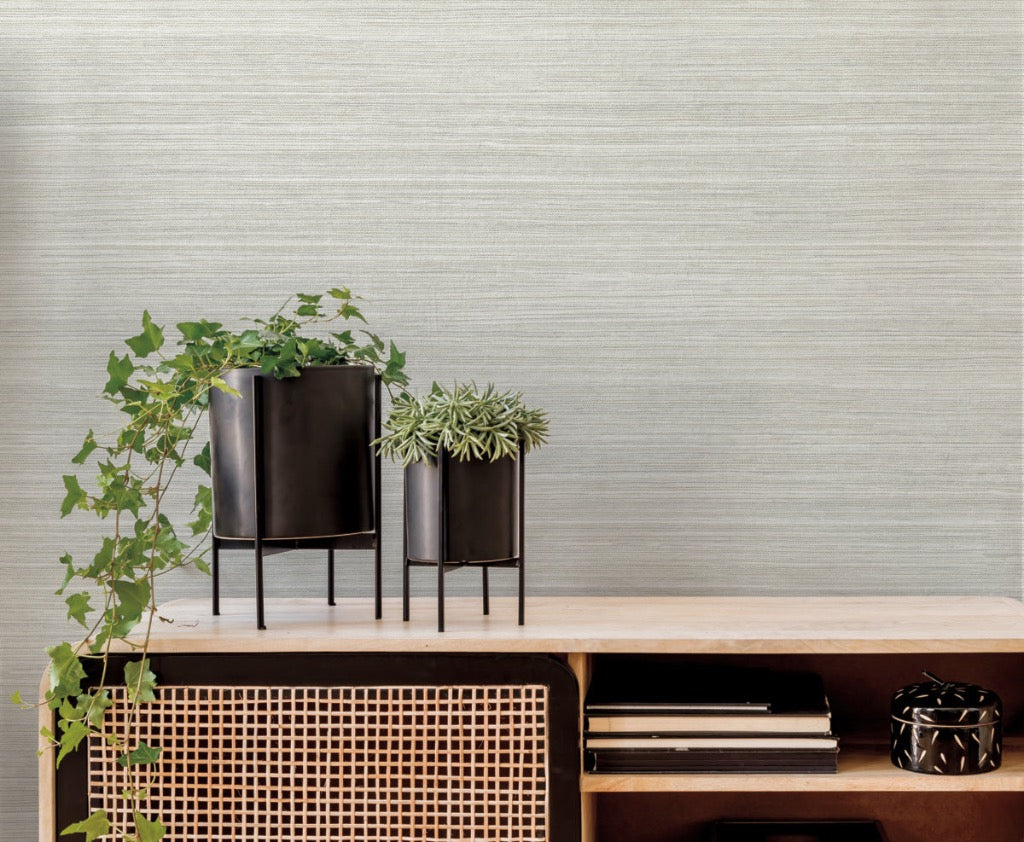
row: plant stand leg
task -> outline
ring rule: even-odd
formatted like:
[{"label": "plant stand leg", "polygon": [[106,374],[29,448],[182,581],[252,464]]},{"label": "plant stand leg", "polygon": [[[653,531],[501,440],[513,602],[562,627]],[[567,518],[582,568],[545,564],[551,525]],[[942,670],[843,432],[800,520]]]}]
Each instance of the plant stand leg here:
[{"label": "plant stand leg", "polygon": [[438,632],[444,632],[444,563],[439,559],[437,567],[438,567]]},{"label": "plant stand leg", "polygon": [[212,537],[212,552],[211,557],[212,567],[211,571],[212,577],[212,614],[217,617],[220,613],[219,594],[219,543],[216,537]]},{"label": "plant stand leg", "polygon": [[403,621],[409,621],[410,617],[410,590],[409,569],[407,509],[407,480],[403,475],[403,546],[402,550],[403,568]]},{"label": "plant stand leg", "polygon": [[410,596],[409,589],[410,585],[409,574],[409,565],[408,558],[403,558],[403,621],[409,621],[410,617]]},{"label": "plant stand leg", "polygon": [[524,559],[521,553],[518,563],[519,581],[518,606],[518,625],[524,625],[525,619],[525,600],[524,596],[525,590],[525,578]]},{"label": "plant stand leg", "polygon": [[263,380],[261,376],[256,376],[253,381],[253,390],[254,492],[255,512],[254,523],[255,527],[254,542],[256,567],[257,629],[265,630],[263,566],[263,538],[265,534],[264,467],[264,448],[262,422],[263,388]]},{"label": "plant stand leg", "polygon": [[379,529],[375,543],[375,619],[379,620],[382,619],[382,568],[381,549],[380,534]]},{"label": "plant stand leg", "polygon": [[257,621],[257,628],[265,631],[264,604],[263,557],[263,551],[262,540],[258,535],[255,542],[256,581]]},{"label": "plant stand leg", "polygon": [[335,606],[335,557],[333,549],[328,549],[328,585],[327,602],[329,606]]},{"label": "plant stand leg", "polygon": [[437,457],[438,493],[438,538],[437,557],[438,579],[438,632],[444,632],[444,575],[448,549],[446,538],[447,516],[447,486],[446,453],[442,446]]},{"label": "plant stand leg", "polygon": [[[382,588],[381,529],[381,455],[374,447],[374,513],[375,551],[375,619],[382,620]],[[380,439],[381,435],[381,375],[377,373],[374,379],[374,440]]]},{"label": "plant stand leg", "polygon": [[519,498],[518,502],[519,514],[519,528],[518,532],[519,550],[518,567],[519,589],[518,598],[518,622],[520,626],[524,625],[525,615],[525,458],[524,445],[520,441],[518,458],[519,466]]},{"label": "plant stand leg", "polygon": [[489,600],[489,581],[488,568],[485,564],[482,568],[483,607],[483,615],[489,615],[490,611]]}]

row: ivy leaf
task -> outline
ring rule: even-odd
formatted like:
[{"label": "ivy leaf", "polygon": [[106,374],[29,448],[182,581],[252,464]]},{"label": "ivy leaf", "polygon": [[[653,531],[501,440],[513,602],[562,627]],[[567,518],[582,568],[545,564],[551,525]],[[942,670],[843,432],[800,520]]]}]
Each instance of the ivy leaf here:
[{"label": "ivy leaf", "polygon": [[73,464],[83,464],[88,456],[99,446],[95,440],[93,431],[91,428],[88,432],[81,449],[71,460]]},{"label": "ivy leaf", "polygon": [[113,538],[107,536],[102,539],[101,548],[94,557],[92,564],[86,570],[84,574],[84,578],[95,579],[108,570],[113,560],[113,555],[115,544]]},{"label": "ivy leaf", "polygon": [[240,352],[248,352],[259,348],[263,345],[259,331],[251,329],[242,332],[235,342],[236,349]]},{"label": "ivy leaf", "polygon": [[20,707],[25,705],[21,695],[20,691],[16,691],[10,695],[10,699],[11,703],[15,705]]},{"label": "ivy leaf", "polygon": [[235,397],[241,398],[242,396],[240,392],[231,386],[221,377],[213,377],[211,380],[211,386],[218,389],[220,391]]},{"label": "ivy leaf", "polygon": [[140,489],[142,484],[137,481],[130,481],[127,485],[123,476],[115,475],[112,481],[107,485],[102,498],[102,505],[107,509],[114,511],[120,511],[127,510],[137,517],[140,508],[145,504]]},{"label": "ivy leaf", "polygon": [[125,664],[124,671],[125,683],[128,690],[129,698],[132,703],[139,701],[144,702],[151,702],[156,700],[154,692],[156,685],[157,677],[150,669],[150,662],[148,658],[138,661],[132,661]]},{"label": "ivy leaf", "polygon": [[149,583],[145,580],[119,580],[114,583],[113,588],[120,604],[119,614],[122,620],[129,621],[138,619],[148,607],[150,596],[150,590]]},{"label": "ivy leaf", "polygon": [[322,294],[306,294],[298,293],[297,297],[302,303],[315,305],[319,303],[322,298]]},{"label": "ivy leaf", "polygon": [[318,315],[319,311],[317,306],[312,304],[302,304],[295,311],[298,316],[305,316],[314,317]]},{"label": "ivy leaf", "polygon": [[375,365],[380,361],[380,355],[376,348],[370,345],[367,345],[354,351],[353,355],[355,359],[369,362]]},{"label": "ivy leaf", "polygon": [[144,741],[140,741],[137,748],[125,755],[118,757],[116,762],[123,767],[155,764],[158,760],[162,751],[160,747],[150,747]]},{"label": "ivy leaf", "polygon": [[60,699],[81,694],[81,681],[86,678],[86,674],[79,660],[69,643],[63,642],[45,650],[51,660],[49,672],[50,695],[55,699]]},{"label": "ivy leaf", "polygon": [[390,347],[390,353],[389,358],[382,376],[386,382],[402,385],[407,384],[409,381],[403,370],[406,362],[406,354],[400,351],[392,340]]},{"label": "ivy leaf", "polygon": [[77,833],[85,833],[85,842],[91,842],[109,834],[111,827],[106,813],[103,809],[93,812],[87,819],[69,825],[61,831],[61,836]]},{"label": "ivy leaf", "polygon": [[56,592],[56,595],[62,595],[65,589],[75,574],[72,557],[69,553],[65,552],[59,560],[61,564],[65,565],[65,571],[63,580],[60,586]]},{"label": "ivy leaf", "polygon": [[[113,403],[121,402],[120,411],[130,416],[135,420],[151,405],[151,394],[143,389],[137,389],[126,385],[121,387],[120,392],[121,398],[112,398]],[[119,437],[119,446],[131,443],[136,437],[136,429],[129,427],[124,429]],[[142,452],[141,436],[133,447],[138,452]]]},{"label": "ivy leaf", "polygon": [[89,604],[90,594],[85,592],[70,595],[65,599],[68,609],[67,615],[68,619],[74,619],[79,622],[82,626],[88,628],[86,620],[86,615],[93,610]]},{"label": "ivy leaf", "polygon": [[67,493],[61,505],[61,518],[65,517],[75,508],[86,508],[87,494],[81,487],[75,475],[63,475],[63,482]]},{"label": "ivy leaf", "polygon": [[177,324],[176,327],[185,339],[190,342],[195,342],[201,339],[214,336],[222,327],[221,323],[211,322],[204,320],[197,322],[182,322]]},{"label": "ivy leaf", "polygon": [[348,288],[334,288],[328,291],[328,294],[333,298],[346,301],[352,299],[352,294]]},{"label": "ivy leaf", "polygon": [[166,832],[164,825],[160,822],[159,818],[149,820],[140,814],[136,812],[134,818],[139,842],[160,842]]},{"label": "ivy leaf", "polygon": [[349,303],[345,303],[339,310],[339,313],[344,319],[357,318],[364,323],[368,322],[358,308]]},{"label": "ivy leaf", "polygon": [[194,561],[196,568],[207,575],[211,575],[211,571],[209,566],[203,559],[197,558]]},{"label": "ivy leaf", "polygon": [[138,335],[125,340],[126,343],[137,357],[145,357],[157,350],[163,345],[164,341],[162,329],[153,323],[148,311],[144,311],[142,319],[142,332]]},{"label": "ivy leaf", "polygon": [[60,747],[56,760],[56,766],[59,767],[66,756],[76,750],[82,741],[90,732],[88,725],[83,720],[62,720],[60,724],[62,734],[59,742]]},{"label": "ivy leaf", "polygon": [[279,365],[292,362],[295,360],[298,349],[298,340],[294,337],[289,337],[280,350],[278,362]]},{"label": "ivy leaf", "polygon": [[99,730],[102,726],[105,711],[112,706],[109,690],[104,689],[96,693],[80,697],[80,706],[86,707],[86,717],[89,722],[95,729]]},{"label": "ivy leaf", "polygon": [[106,367],[110,378],[103,390],[106,394],[115,395],[126,386],[135,368],[128,355],[119,360],[112,350]]},{"label": "ivy leaf", "polygon": [[400,351],[392,340],[390,346],[390,350],[389,363],[393,363],[399,368],[404,367],[406,360],[406,354]]},{"label": "ivy leaf", "polygon": [[209,527],[212,521],[212,493],[210,487],[203,485],[199,485],[194,500],[193,512],[197,512],[197,517],[189,525],[192,531],[193,536],[204,533]]},{"label": "ivy leaf", "polygon": [[207,441],[203,448],[193,459],[193,463],[202,470],[205,474],[210,475],[211,471],[211,456],[210,443]]},{"label": "ivy leaf", "polygon": [[159,552],[154,560],[155,567],[162,567],[166,564],[180,560],[182,553],[189,546],[178,539],[172,524],[162,513],[159,518],[160,524],[160,531],[155,544]]}]

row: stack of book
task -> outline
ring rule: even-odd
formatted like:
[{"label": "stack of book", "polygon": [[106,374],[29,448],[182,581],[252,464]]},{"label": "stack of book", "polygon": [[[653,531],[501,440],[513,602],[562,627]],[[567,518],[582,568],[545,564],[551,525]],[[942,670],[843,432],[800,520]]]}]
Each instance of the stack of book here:
[{"label": "stack of book", "polygon": [[585,759],[589,772],[610,773],[732,772],[737,773],[834,773],[837,768],[838,740],[832,733],[829,704],[820,677],[814,674],[716,666],[618,662],[612,658],[598,669],[585,700]]}]

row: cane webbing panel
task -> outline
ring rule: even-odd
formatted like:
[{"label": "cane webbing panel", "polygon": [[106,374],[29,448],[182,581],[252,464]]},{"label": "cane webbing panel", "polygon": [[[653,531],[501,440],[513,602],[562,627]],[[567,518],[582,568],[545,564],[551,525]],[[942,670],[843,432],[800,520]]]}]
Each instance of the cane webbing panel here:
[{"label": "cane webbing panel", "polygon": [[[275,840],[355,840],[359,842],[410,842],[547,840],[548,813],[548,689],[545,685],[483,686],[264,687],[162,686],[155,701],[139,706],[140,740],[164,750],[150,784],[145,813],[159,815],[169,830],[164,842]],[[125,771],[116,766],[113,750],[100,738],[92,738],[89,749],[90,810],[105,809],[124,828],[131,811],[119,795],[125,784]],[[123,688],[115,690],[104,728],[123,732],[130,707]]]}]

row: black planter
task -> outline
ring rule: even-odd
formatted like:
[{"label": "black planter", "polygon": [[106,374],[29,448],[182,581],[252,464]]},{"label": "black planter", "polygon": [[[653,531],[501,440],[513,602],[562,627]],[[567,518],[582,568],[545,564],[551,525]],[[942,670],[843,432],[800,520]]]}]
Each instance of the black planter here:
[{"label": "black planter", "polygon": [[483,614],[489,614],[489,587],[488,572],[491,567],[517,568],[518,572],[518,624],[524,624],[525,553],[524,535],[525,456],[521,443],[518,456],[491,461],[453,459],[443,451],[435,461],[414,463],[405,469],[403,580],[403,620],[410,620],[410,566],[434,566],[437,570],[438,630],[444,632],[444,576],[447,569],[476,565],[482,570]]},{"label": "black planter", "polygon": [[[446,562],[477,562],[515,559],[519,554],[519,460],[508,457],[493,461],[448,459],[446,465],[447,471]],[[406,467],[406,524],[409,558],[414,561],[438,562],[440,519],[439,515],[441,490],[436,462],[416,462]]]},{"label": "black planter", "polygon": [[219,614],[220,551],[226,549],[252,549],[255,555],[257,628],[264,629],[263,555],[294,549],[327,549],[327,604],[335,605],[334,552],[340,549],[373,549],[375,562],[375,617],[382,617],[382,586],[380,528],[380,460],[371,443],[380,435],[380,378],[370,366],[307,367],[298,378],[280,380],[253,369],[236,369],[223,378],[241,397],[214,390],[209,401],[214,523],[211,564],[214,615]]},{"label": "black planter", "polygon": [[251,367],[227,372],[225,382],[242,394],[241,398],[216,390],[211,391],[210,428],[215,536],[227,539],[252,539],[256,538],[255,455],[253,384],[256,377],[262,381],[262,439],[264,539],[300,539],[338,536],[374,531],[374,456],[371,446],[374,437],[375,375],[370,366],[353,365],[305,368],[300,377],[280,380]]}]

